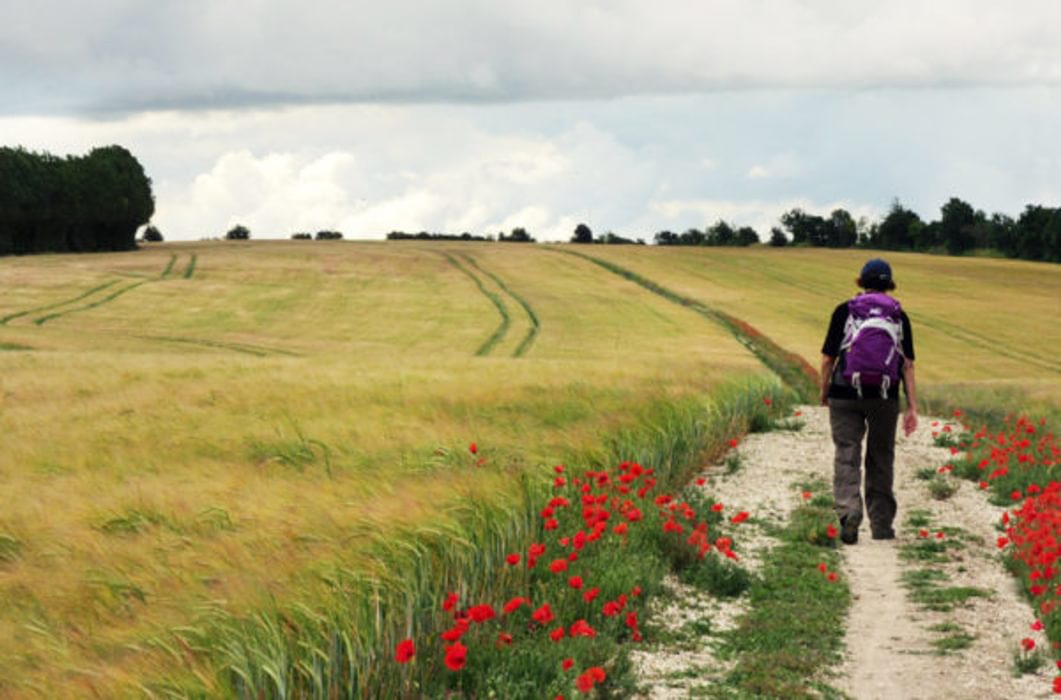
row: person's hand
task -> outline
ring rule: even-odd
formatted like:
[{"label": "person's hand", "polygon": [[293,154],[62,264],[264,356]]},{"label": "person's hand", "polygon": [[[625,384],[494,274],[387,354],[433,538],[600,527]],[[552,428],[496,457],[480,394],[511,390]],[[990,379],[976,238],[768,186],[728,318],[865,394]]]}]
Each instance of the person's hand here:
[{"label": "person's hand", "polygon": [[918,416],[915,408],[907,408],[903,415],[903,429],[906,436],[909,437],[916,429],[918,425]]}]

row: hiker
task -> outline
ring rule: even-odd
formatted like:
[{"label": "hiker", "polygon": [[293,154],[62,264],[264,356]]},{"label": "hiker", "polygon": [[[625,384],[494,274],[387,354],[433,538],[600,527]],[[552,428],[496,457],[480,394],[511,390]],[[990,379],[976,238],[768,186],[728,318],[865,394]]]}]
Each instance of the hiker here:
[{"label": "hiker", "polygon": [[866,435],[865,472],[865,504],[873,540],[895,539],[893,526],[897,505],[893,492],[893,463],[897,424],[900,412],[899,383],[905,388],[907,406],[902,418],[904,432],[908,436],[916,429],[918,420],[914,371],[914,350],[910,321],[897,300],[887,294],[895,288],[890,264],[876,257],[865,264],[856,282],[864,291],[834,309],[822,350],[821,377],[821,403],[828,406],[835,452],[834,467],[834,498],[841,525],[841,540],[846,544],[856,544],[863,515],[861,486],[862,438]]}]

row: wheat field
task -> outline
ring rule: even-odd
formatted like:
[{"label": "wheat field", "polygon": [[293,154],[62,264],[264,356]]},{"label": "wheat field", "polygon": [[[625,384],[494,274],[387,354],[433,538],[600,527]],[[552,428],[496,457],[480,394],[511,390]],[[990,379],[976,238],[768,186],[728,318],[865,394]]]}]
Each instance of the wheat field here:
[{"label": "wheat field", "polygon": [[[511,481],[569,459],[594,459],[611,437],[643,424],[662,403],[704,400],[734,378],[767,376],[763,365],[722,326],[585,258],[620,266],[694,301],[733,315],[814,364],[832,307],[851,293],[864,251],[742,250],[450,243],[255,242],[152,245],[135,253],[0,259],[0,669],[0,692],[20,696],[134,692],[166,663],[154,642],[168,630],[194,623],[206,607],[247,615],[281,601],[313,606],[326,599],[321,584],[335,571],[380,575],[386,566],[373,553],[379,538],[420,525],[446,523],[459,503],[508,499]],[[1000,385],[1051,402],[1061,386],[1061,275],[1056,265],[896,254],[889,256],[914,327],[919,376],[929,393],[935,387]]]}]

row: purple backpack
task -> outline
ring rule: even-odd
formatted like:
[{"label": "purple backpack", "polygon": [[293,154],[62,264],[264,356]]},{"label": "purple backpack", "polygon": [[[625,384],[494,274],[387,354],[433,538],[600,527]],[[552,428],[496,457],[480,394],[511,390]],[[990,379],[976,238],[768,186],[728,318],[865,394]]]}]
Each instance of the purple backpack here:
[{"label": "purple backpack", "polygon": [[897,385],[899,378],[902,335],[901,307],[898,301],[883,293],[872,292],[859,295],[848,302],[848,317],[841,349],[844,359],[841,375],[845,383],[855,388],[861,399],[864,386],[880,391],[882,397],[887,399],[889,387]]}]

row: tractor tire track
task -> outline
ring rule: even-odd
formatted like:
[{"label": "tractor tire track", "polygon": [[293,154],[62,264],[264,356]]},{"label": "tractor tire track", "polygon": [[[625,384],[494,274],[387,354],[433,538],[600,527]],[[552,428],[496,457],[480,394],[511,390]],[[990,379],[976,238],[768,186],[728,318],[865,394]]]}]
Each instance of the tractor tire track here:
[{"label": "tractor tire track", "polygon": [[530,348],[540,331],[541,324],[537,315],[529,303],[521,296],[512,290],[499,276],[484,268],[470,255],[462,254],[462,257],[480,272],[491,278],[496,284],[522,307],[530,321],[530,328],[513,353],[512,357],[522,357]]},{"label": "tractor tire track", "polygon": [[158,279],[163,279],[167,278],[170,274],[178,258],[177,254],[172,254],[168,263],[165,268],[160,275]]},{"label": "tractor tire track", "polygon": [[502,341],[507,333],[510,323],[510,316],[508,310],[501,297],[488,290],[480,278],[462,264],[452,255],[448,253],[440,253],[456,268],[472,279],[483,295],[487,297],[497,309],[502,319],[498,327],[475,352],[475,356],[488,356],[495,346]]},{"label": "tractor tire track", "polygon": [[5,325],[10,321],[18,318],[36,313],[50,310],[78,302],[109,287],[119,283],[121,280],[113,280],[90,289],[75,297],[58,302],[10,314],[0,318],[0,325]]},{"label": "tractor tire track", "polygon": [[575,251],[557,250],[553,252],[580,257],[612,273],[624,278],[673,303],[685,307],[722,327],[772,371],[808,401],[816,397],[818,390],[818,372],[802,357],[783,348],[767,336],[743,320],[689,297],[685,297],[634,272],[608,261]]},{"label": "tractor tire track", "polygon": [[32,321],[39,326],[52,320],[71,314],[92,309],[112,301],[128,292],[133,290],[150,282],[152,280],[145,280],[121,288],[96,301],[86,305],[36,318]]},{"label": "tractor tire track", "polygon": [[217,349],[222,349],[260,357],[276,356],[301,357],[299,353],[283,349],[246,343],[241,343],[203,339],[189,338],[177,336],[137,335],[135,338],[173,343],[193,345]]},{"label": "tractor tire track", "polygon": [[1016,349],[946,321],[927,315],[919,313],[909,315],[918,323],[961,342],[1014,360],[1031,363],[1037,366],[1054,372],[1061,373],[1061,364],[1050,359],[1027,351]]}]

